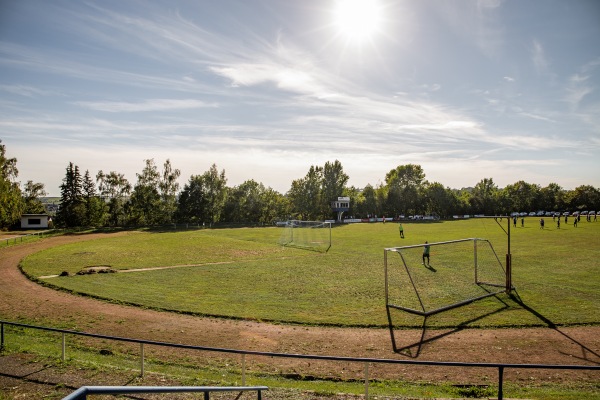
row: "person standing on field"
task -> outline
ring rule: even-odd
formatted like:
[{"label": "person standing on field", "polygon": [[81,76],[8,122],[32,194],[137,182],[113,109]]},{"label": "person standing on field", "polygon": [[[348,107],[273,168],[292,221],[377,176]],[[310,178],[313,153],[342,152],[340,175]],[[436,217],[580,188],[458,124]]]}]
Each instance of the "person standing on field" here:
[{"label": "person standing on field", "polygon": [[427,265],[431,264],[430,263],[430,246],[429,246],[427,241],[426,240],[423,250],[423,254],[422,258],[423,262],[423,265],[425,265],[425,258],[427,258]]},{"label": "person standing on field", "polygon": [[399,233],[401,238],[404,238],[404,232],[402,223],[400,223],[399,226]]},{"label": "person standing on field", "polygon": [[524,217],[521,217],[521,227],[524,227]]}]

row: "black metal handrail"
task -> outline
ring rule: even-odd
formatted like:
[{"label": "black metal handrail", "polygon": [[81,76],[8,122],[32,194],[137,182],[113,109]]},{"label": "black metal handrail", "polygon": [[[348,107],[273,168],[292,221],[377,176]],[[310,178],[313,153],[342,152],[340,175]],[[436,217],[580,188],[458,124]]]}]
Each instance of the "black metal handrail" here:
[{"label": "black metal handrail", "polygon": [[503,378],[505,369],[532,369],[591,370],[600,371],[600,365],[575,365],[553,364],[525,364],[503,363],[484,363],[449,361],[404,360],[398,359],[364,358],[337,356],[279,353],[201,346],[121,337],[55,328],[38,326],[15,322],[0,320],[0,348],[4,348],[5,339],[4,324],[8,325],[35,329],[74,335],[125,342],[185,349],[245,355],[251,355],[284,358],[303,359],[327,361],[354,362],[369,364],[392,364],[407,365],[453,367],[493,368],[498,370],[498,400],[503,399]]}]

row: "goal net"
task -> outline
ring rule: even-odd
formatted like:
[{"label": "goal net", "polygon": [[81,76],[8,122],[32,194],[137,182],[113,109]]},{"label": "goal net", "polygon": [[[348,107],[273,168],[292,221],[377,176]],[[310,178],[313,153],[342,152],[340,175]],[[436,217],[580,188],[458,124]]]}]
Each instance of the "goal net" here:
[{"label": "goal net", "polygon": [[290,220],[286,222],[279,240],[279,244],[283,246],[293,247],[322,252],[327,252],[331,246],[331,222],[291,220]]},{"label": "goal net", "polygon": [[423,257],[424,244],[391,248],[386,248],[384,252],[385,286],[387,306],[425,317],[479,300],[505,291],[506,277],[505,270],[490,242],[485,239],[470,238],[429,244],[430,261]]}]

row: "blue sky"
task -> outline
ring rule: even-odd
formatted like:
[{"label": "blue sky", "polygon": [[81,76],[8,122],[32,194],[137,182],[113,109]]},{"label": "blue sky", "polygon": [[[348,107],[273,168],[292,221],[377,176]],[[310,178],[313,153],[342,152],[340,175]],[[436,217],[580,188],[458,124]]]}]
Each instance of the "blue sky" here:
[{"label": "blue sky", "polygon": [[[471,1],[433,0],[378,0],[350,25],[341,23],[336,0],[188,0],[142,1],[0,0],[0,136],[9,156],[18,158],[19,180],[45,183],[49,195],[57,195],[69,161],[94,175],[100,170],[122,172],[133,185],[146,160],[152,158],[160,168],[167,158],[181,173],[182,186],[193,175],[205,173],[213,163],[225,171],[231,187],[251,178],[283,193],[312,166],[339,159],[355,187],[380,184],[391,169],[410,162],[423,166],[427,179],[454,188],[471,186],[488,177],[501,187],[522,180],[544,186],[554,181],[568,190],[586,183],[600,188],[600,1],[507,0]],[[348,10],[353,0],[345,0],[342,9]]]}]

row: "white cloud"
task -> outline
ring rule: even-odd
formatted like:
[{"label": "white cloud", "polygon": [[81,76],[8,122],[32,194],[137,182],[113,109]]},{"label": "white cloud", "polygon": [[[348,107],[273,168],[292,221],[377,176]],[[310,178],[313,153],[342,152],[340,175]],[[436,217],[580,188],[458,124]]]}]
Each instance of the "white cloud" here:
[{"label": "white cloud", "polygon": [[207,103],[202,101],[191,99],[151,99],[140,103],[122,102],[75,102],[74,104],[93,110],[109,112],[148,112],[172,110],[184,110],[197,108],[216,107],[217,105],[213,103]]},{"label": "white cloud", "polygon": [[541,43],[537,40],[533,40],[532,44],[531,53],[531,59],[535,69],[539,74],[544,74],[548,72],[549,63],[546,58],[545,51]]}]

